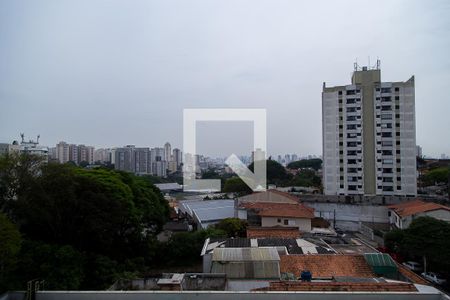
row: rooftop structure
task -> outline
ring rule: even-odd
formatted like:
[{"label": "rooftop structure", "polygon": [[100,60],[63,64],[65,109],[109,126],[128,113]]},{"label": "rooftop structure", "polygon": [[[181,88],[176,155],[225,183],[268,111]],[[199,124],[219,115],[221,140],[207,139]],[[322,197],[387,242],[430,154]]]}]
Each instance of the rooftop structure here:
[{"label": "rooftop structure", "polygon": [[398,204],[388,206],[390,217],[390,224],[395,227],[402,229],[408,227],[414,218],[422,216],[429,216],[441,220],[445,221],[450,222],[450,207],[435,203],[431,202],[426,202],[419,200],[415,200],[411,201],[405,202]]},{"label": "rooftop structure", "polygon": [[179,210],[183,213],[187,214],[192,218],[199,228],[203,229],[215,224],[224,219],[229,218],[233,218],[235,215],[234,200],[223,199],[225,200],[204,200],[192,201],[188,200],[179,202]]},{"label": "rooftop structure", "polygon": [[228,278],[265,279],[280,279],[280,256],[275,248],[218,248],[213,252],[211,267],[211,273],[225,273]]},{"label": "rooftop structure", "polygon": [[322,277],[326,278],[344,276],[362,278],[372,278],[376,277],[371,268],[367,263],[363,255],[345,255],[324,254],[320,255],[281,255],[280,268],[282,273],[290,273],[297,277],[300,277],[302,271],[307,270],[312,273],[313,278],[318,278]]}]

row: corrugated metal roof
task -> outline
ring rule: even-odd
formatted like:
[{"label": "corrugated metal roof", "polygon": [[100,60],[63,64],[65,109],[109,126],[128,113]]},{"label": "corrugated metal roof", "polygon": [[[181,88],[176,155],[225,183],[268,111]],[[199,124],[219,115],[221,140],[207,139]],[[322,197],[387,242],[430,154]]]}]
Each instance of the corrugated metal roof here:
[{"label": "corrugated metal roof", "polygon": [[275,248],[216,248],[213,253],[212,261],[219,261],[223,262],[230,261],[279,261],[280,259],[278,252]]},{"label": "corrugated metal roof", "polygon": [[368,264],[373,267],[378,266],[384,266],[395,267],[396,269],[396,265],[392,258],[391,258],[389,254],[383,253],[366,253],[368,254],[364,254],[364,256]]},{"label": "corrugated metal roof", "polygon": [[274,248],[216,248],[213,253],[211,272],[214,273],[225,273],[228,278],[266,279],[271,278],[280,278],[280,268],[279,264],[280,258],[276,249]]}]

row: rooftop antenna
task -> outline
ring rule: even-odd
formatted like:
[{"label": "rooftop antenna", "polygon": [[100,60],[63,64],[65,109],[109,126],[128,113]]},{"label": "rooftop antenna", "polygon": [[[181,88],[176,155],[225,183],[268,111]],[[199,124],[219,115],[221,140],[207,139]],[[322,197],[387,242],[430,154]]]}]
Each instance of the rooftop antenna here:
[{"label": "rooftop antenna", "polygon": [[24,133],[20,133],[21,138],[21,142],[24,143]]},{"label": "rooftop antenna", "polygon": [[370,56],[368,56],[368,69],[371,69],[370,58]]},{"label": "rooftop antenna", "polygon": [[381,62],[379,58],[377,56],[377,67],[376,65],[377,69],[378,70],[379,70],[381,65]]},{"label": "rooftop antenna", "polygon": [[39,143],[40,135],[39,133],[37,136],[37,145]]}]

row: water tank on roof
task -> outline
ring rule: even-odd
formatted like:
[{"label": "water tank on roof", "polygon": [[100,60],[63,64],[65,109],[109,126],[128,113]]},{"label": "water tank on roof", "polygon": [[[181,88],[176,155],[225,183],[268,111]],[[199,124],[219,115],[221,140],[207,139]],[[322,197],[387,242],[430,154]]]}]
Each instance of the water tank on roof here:
[{"label": "water tank on roof", "polygon": [[303,270],[301,273],[301,280],[304,281],[310,282],[312,278],[312,274],[311,272],[307,270]]}]

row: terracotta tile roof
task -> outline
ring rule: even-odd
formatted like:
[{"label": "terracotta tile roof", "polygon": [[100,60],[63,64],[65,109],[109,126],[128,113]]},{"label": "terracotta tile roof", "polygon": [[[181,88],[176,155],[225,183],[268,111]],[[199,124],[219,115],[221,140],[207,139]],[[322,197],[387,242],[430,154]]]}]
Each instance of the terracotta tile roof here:
[{"label": "terracotta tile roof", "polygon": [[382,292],[386,291],[395,292],[417,292],[416,288],[412,283],[392,282],[310,282],[288,281],[281,281],[279,282],[271,282],[269,287],[254,289],[251,291],[365,291]]},{"label": "terracotta tile roof", "polygon": [[418,284],[429,285],[430,283],[426,280],[406,267],[401,264],[397,263],[398,270],[401,274],[412,282],[416,284]]},{"label": "terracotta tile roof", "polygon": [[247,230],[247,238],[299,238],[301,234],[300,233],[299,229],[296,227],[288,227],[277,226],[273,227],[248,227]]},{"label": "terracotta tile roof", "polygon": [[408,216],[410,215],[414,215],[418,213],[436,210],[442,209],[450,211],[450,207],[431,202],[425,202],[421,200],[414,200],[412,201],[404,202],[399,204],[391,205],[388,206],[388,208],[394,210],[396,214],[397,214],[402,217]]},{"label": "terracotta tile roof", "polygon": [[322,254],[316,255],[281,255],[280,268],[281,272],[286,273],[291,273],[298,277],[303,270],[309,270],[312,274],[313,278],[322,277],[345,276],[351,277],[372,278],[377,276],[372,271],[370,266],[367,263],[363,255],[351,255],[329,254]]},{"label": "terracotta tile roof", "polygon": [[299,198],[291,194],[273,189],[270,189],[263,192],[255,192],[249,195],[243,196],[239,198],[240,203],[241,202],[267,202],[288,203],[297,203],[299,202]]},{"label": "terracotta tile roof", "polygon": [[298,202],[300,199],[297,197],[289,193],[281,191],[275,189],[271,189],[267,191],[270,193],[274,193],[285,197]]},{"label": "terracotta tile roof", "polygon": [[241,208],[252,209],[256,210],[260,216],[273,217],[283,217],[306,218],[314,219],[314,209],[308,207],[302,204],[298,203],[294,204],[286,203],[257,202],[248,203],[241,203],[240,206]]}]

